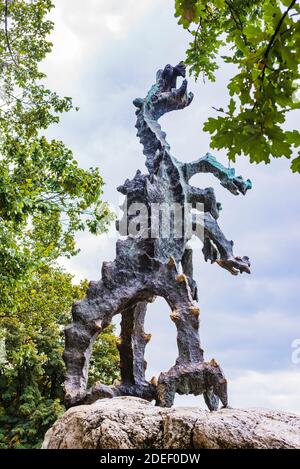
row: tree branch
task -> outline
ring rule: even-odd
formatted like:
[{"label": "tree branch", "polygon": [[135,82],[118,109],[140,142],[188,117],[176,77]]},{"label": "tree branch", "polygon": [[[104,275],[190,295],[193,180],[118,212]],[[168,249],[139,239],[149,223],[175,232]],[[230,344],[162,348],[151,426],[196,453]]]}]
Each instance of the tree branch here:
[{"label": "tree branch", "polygon": [[266,50],[264,54],[265,59],[267,59],[268,56],[271,49],[273,45],[277,35],[279,32],[284,20],[289,12],[295,4],[297,0],[292,0],[292,2],[284,13],[277,25],[275,30],[271,38]]},{"label": "tree branch", "polygon": [[223,113],[230,116],[230,113],[223,110],[225,109],[221,108],[217,108],[213,106],[212,105],[212,109],[213,109],[218,112]]},{"label": "tree branch", "polygon": [[248,41],[243,31],[243,24],[238,13],[234,8],[233,5],[228,1],[230,0],[226,0],[225,3],[228,7],[230,11],[231,16],[237,27],[241,32],[242,37],[246,46],[248,45]]},{"label": "tree branch", "polygon": [[14,64],[18,67],[19,67],[19,65],[15,59],[14,55],[12,51],[9,39],[8,28],[8,4],[9,0],[5,0],[5,17],[4,21],[5,29],[5,37],[8,50],[12,60]]},{"label": "tree branch", "polygon": [[[270,40],[264,54],[264,61],[265,65],[266,65],[267,60],[272,47],[273,46],[277,36],[284,21],[289,12],[293,7],[296,4],[297,0],[292,0],[292,1],[280,19]],[[265,72],[266,66],[264,66],[263,70],[262,71],[261,82],[262,80],[261,86],[262,88],[264,77],[265,79]]]}]

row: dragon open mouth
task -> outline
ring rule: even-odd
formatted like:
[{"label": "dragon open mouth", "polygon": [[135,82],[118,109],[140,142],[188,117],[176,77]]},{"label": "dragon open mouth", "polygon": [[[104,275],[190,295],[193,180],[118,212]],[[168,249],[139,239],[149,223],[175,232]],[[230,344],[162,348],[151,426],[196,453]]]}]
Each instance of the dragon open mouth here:
[{"label": "dragon open mouth", "polygon": [[177,78],[180,77],[185,78],[186,74],[186,67],[184,63],[180,62],[179,64],[174,67],[173,66],[169,64],[165,66],[164,71],[163,69],[162,77],[164,81],[164,91],[171,91],[172,89],[176,89],[177,82]]}]

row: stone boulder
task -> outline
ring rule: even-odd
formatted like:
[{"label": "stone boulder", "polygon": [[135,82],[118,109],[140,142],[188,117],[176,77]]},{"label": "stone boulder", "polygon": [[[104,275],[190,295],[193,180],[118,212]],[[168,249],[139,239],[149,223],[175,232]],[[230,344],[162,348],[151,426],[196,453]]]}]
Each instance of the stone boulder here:
[{"label": "stone boulder", "polygon": [[133,397],[117,397],[113,399],[101,399],[90,405],[83,405],[71,408],[64,413],[46,433],[43,445],[43,449],[73,449],[78,448],[99,449],[202,449],[239,448],[243,449],[254,448],[266,449],[287,448],[300,448],[300,416],[280,411],[253,408],[249,409],[224,409],[214,412],[210,412],[193,407],[179,407],[167,408],[157,407],[147,401]]}]

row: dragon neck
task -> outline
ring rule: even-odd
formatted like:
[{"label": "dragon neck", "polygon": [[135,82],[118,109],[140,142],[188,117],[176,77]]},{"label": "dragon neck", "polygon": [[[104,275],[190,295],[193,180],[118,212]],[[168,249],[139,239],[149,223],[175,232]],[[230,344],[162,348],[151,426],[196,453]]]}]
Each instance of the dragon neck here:
[{"label": "dragon neck", "polygon": [[137,134],[143,147],[143,153],[146,157],[146,161],[145,163],[150,175],[159,174],[162,181],[167,179],[172,201],[182,203],[184,195],[183,188],[184,182],[180,163],[171,155],[170,146],[166,140],[166,133],[162,129],[156,118],[149,112],[145,111],[138,114],[136,127],[138,130]]},{"label": "dragon neck", "polygon": [[160,124],[156,121],[151,114],[146,112],[140,112],[137,118],[136,127],[138,131],[137,135],[143,147],[143,153],[146,157],[146,163],[145,163],[150,174],[154,173],[155,161],[158,155],[166,151],[170,151],[170,146],[166,140],[166,133],[162,130]]},{"label": "dragon neck", "polygon": [[135,127],[137,128],[137,135],[143,147],[143,153],[146,157],[146,166],[150,174],[153,174],[155,166],[155,162],[159,154],[163,154],[165,152],[169,152],[170,146],[166,140],[166,133],[162,130],[158,120],[162,115],[155,111],[151,105],[151,100],[158,90],[158,84],[153,85],[145,99],[143,100],[140,108],[136,113],[137,115],[137,119]]}]

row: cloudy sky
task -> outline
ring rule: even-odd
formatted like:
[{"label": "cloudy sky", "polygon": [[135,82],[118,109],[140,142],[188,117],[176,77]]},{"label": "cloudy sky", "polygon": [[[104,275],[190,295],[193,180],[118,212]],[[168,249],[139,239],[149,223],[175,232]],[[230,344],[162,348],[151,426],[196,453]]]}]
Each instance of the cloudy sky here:
[{"label": "cloudy sky", "polygon": [[[292,346],[300,336],[300,306],[299,191],[300,176],[291,174],[288,161],[273,161],[271,165],[251,165],[241,156],[235,165],[238,173],[253,180],[253,189],[245,196],[235,197],[225,191],[211,175],[198,175],[193,178],[193,184],[202,187],[213,185],[223,209],[219,222],[226,236],[235,240],[235,255],[249,255],[252,265],[252,275],[235,277],[217,266],[204,263],[199,244],[194,247],[195,278],[198,284],[201,313],[201,337],[207,360],[214,357],[222,366],[229,381],[229,400],[232,407],[265,407],[282,409],[300,413],[300,363],[292,359],[300,356]],[[42,66],[48,75],[48,84],[62,95],[72,96],[81,111],[64,116],[60,125],[52,128],[48,135],[63,140],[73,151],[80,164],[85,167],[98,166],[106,182],[104,198],[115,206],[120,202],[116,189],[127,177],[132,178],[138,168],[145,172],[143,151],[135,135],[135,116],[132,100],[137,97],[143,97],[155,80],[156,70],[168,63],[175,64],[182,59],[189,40],[187,33],[180,28],[173,16],[174,0],[109,0],[58,0],[52,16],[56,26],[52,39],[54,44],[53,53]],[[227,101],[226,85],[233,71],[229,66],[221,66],[215,84],[189,81],[189,88],[195,95],[192,105],[183,111],[164,116],[161,121],[174,155],[183,162],[193,160],[209,151],[209,136],[202,131],[202,126],[207,117],[216,115],[211,106],[220,107]],[[169,317],[170,311],[164,300],[158,299],[149,309],[145,329],[153,335],[147,351],[148,378],[170,368],[177,355],[175,328]],[[99,279],[101,263],[105,260],[114,260],[116,241],[107,235],[98,237],[84,233],[77,238],[81,252],[77,257],[63,263],[77,278]],[[189,396],[176,398],[177,405],[202,405],[202,398]],[[296,129],[300,114],[290,117],[287,125]],[[221,162],[227,165],[224,151],[214,153]]]}]

